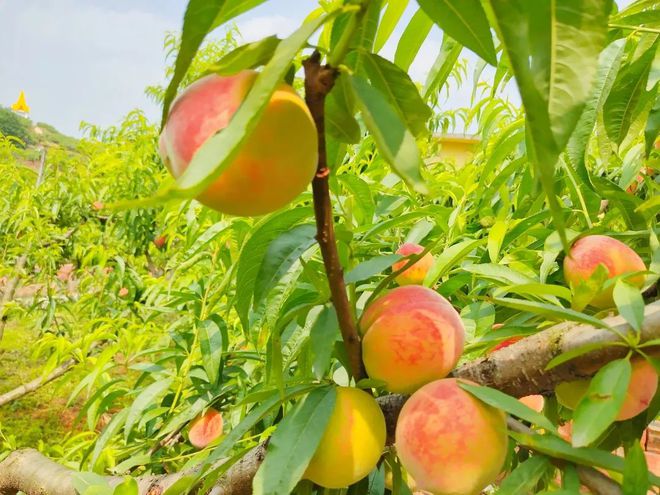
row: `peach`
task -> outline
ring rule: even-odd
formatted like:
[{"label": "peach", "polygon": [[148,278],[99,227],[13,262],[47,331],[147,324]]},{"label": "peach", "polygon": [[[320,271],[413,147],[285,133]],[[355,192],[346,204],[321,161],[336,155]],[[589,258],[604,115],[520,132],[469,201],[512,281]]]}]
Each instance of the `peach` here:
[{"label": "peach", "polygon": [[464,327],[458,314],[448,301],[432,290],[419,286],[398,287],[376,301],[364,312],[362,329],[365,335],[362,342],[363,360],[367,372],[370,377],[384,382],[387,390],[398,393],[410,393],[429,382],[445,377],[454,368],[462,353],[464,341]]},{"label": "peach", "polygon": [[[637,357],[631,360],[632,371],[630,381],[623,404],[616,418],[617,421],[627,420],[638,415],[648,407],[657,390],[658,384],[658,376],[653,366],[643,358]],[[555,391],[558,402],[568,408],[574,409],[587,391],[590,380],[578,380],[562,383],[556,386]]]},{"label": "peach", "polygon": [[[429,252],[410,267],[404,271],[395,278],[396,282],[401,286],[415,284],[422,284],[428,272],[434,264],[434,257]],[[405,256],[422,253],[425,249],[421,246],[413,243],[404,243],[395,253]],[[393,264],[392,268],[395,272],[408,264],[410,260],[404,259]]]},{"label": "peach", "polygon": [[[317,131],[311,115],[304,102],[291,86],[282,83],[274,93],[255,129],[246,139],[239,152],[224,171],[197,199],[204,204],[223,213],[246,216],[266,214],[285,206],[308,187],[315,174],[317,163]],[[226,128],[252,86],[257,75],[256,71],[246,70],[231,76],[208,75],[191,84],[174,102],[160,138],[159,149],[164,162],[176,179],[183,174],[195,154],[207,139]]]},{"label": "peach", "polygon": [[163,249],[167,242],[167,237],[163,235],[161,235],[154,238],[153,242],[157,249]]},{"label": "peach", "polygon": [[325,488],[339,488],[346,487],[365,477],[376,465],[385,447],[386,433],[385,421],[382,411],[373,397],[360,389],[347,387],[338,387],[335,406],[318,447],[307,468],[304,477]]},{"label": "peach", "polygon": [[519,401],[528,407],[538,412],[542,412],[545,404],[545,398],[541,395],[530,395],[519,398]]},{"label": "peach", "polygon": [[189,441],[195,448],[200,449],[204,448],[222,435],[223,429],[223,420],[221,414],[216,410],[211,408],[191,422],[188,434]]},{"label": "peach", "polygon": [[[573,244],[564,260],[564,276],[569,285],[576,285],[589,279],[599,265],[603,265],[611,278],[628,273],[647,270],[644,263],[637,253],[625,244],[608,236],[600,235],[591,235],[580,239]],[[591,300],[590,304],[598,308],[605,309],[613,306],[613,286],[601,291]],[[641,288],[644,282],[644,276],[641,275],[628,279],[629,283]]]},{"label": "peach", "polygon": [[441,379],[426,385],[413,394],[403,406],[396,425],[395,444],[399,458],[406,470],[416,482],[419,489],[435,494],[468,495],[476,494],[496,479],[502,468],[507,454],[507,433],[505,413],[484,403],[460,388],[456,379]]},{"label": "peach", "polygon": [[125,298],[124,297],[128,296],[129,293],[128,288],[124,287],[121,287],[118,292],[119,297]]},{"label": "peach", "polygon": [[100,201],[97,200],[92,203],[92,208],[97,211],[99,211],[103,209],[104,207],[104,203]]}]

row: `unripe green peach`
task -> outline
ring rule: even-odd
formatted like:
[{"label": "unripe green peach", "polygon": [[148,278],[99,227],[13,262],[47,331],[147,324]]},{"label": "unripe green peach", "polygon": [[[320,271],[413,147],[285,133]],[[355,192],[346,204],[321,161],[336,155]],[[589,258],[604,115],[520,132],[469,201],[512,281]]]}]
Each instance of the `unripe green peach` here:
[{"label": "unripe green peach", "polygon": [[436,495],[475,495],[496,479],[502,468],[507,454],[507,431],[504,413],[484,403],[460,388],[456,379],[441,379],[425,385],[412,395],[404,405],[397,422],[395,442],[398,456],[402,464],[415,481],[418,488]]},{"label": "unripe green peach", "polygon": [[[434,259],[430,253],[427,253],[419,260],[400,274],[395,279],[400,286],[423,283],[426,275],[433,265]],[[421,246],[413,243],[404,243],[395,253],[405,256],[422,253],[425,249]],[[408,264],[410,260],[404,259],[393,264],[392,271],[397,271]]]},{"label": "unripe green peach", "polygon": [[[606,268],[609,279],[628,273],[647,270],[644,263],[637,253],[625,244],[613,238],[602,235],[591,235],[580,239],[573,244],[564,260],[564,277],[569,284],[576,285],[589,279],[600,264]],[[589,303],[595,307],[605,309],[613,306],[613,286],[599,292]],[[626,281],[641,288],[644,282],[644,276],[635,276]]]},{"label": "unripe green peach", "polygon": [[304,477],[323,487],[330,488],[339,488],[346,487],[367,476],[376,465],[384,449],[386,436],[385,421],[382,411],[373,397],[360,389],[347,387],[338,387],[334,409],[319,445],[306,470]]},{"label": "unripe green peach", "polygon": [[[272,96],[255,129],[246,139],[237,155],[217,180],[196,198],[205,205],[222,212],[235,215],[259,215],[271,212],[286,205],[307,188],[315,173],[317,162],[317,131],[312,118],[304,102],[290,85],[281,84]],[[160,138],[160,154],[172,174],[177,178],[183,174],[195,154],[207,139],[226,128],[252,86],[257,75],[255,71],[246,70],[231,76],[208,75],[193,83],[175,100]]]},{"label": "unripe green peach", "polygon": [[464,327],[456,310],[441,296],[432,290],[418,286],[407,286],[394,289],[367,309],[362,320],[362,330],[365,334],[362,343],[364,365],[370,377],[384,382],[388,391],[399,393],[411,393],[426,383],[445,377],[454,368],[462,353],[464,341]]},{"label": "unripe green peach", "polygon": [[198,449],[202,449],[221,436],[223,431],[223,420],[221,414],[216,410],[211,408],[199,416],[191,422],[188,434],[188,437],[191,444]]},{"label": "unripe green peach", "polygon": [[[647,409],[657,390],[658,384],[658,376],[653,366],[643,358],[636,357],[631,360],[632,371],[628,388],[621,408],[616,418],[617,421],[627,420]],[[559,403],[570,409],[574,409],[587,392],[591,380],[576,380],[558,384],[555,388],[556,397]]]}]

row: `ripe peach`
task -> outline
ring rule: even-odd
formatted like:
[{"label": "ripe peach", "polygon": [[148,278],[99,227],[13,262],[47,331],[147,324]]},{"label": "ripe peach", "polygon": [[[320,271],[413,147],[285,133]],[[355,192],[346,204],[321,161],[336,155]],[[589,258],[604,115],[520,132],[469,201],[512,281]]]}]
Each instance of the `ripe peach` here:
[{"label": "ripe peach", "polygon": [[456,379],[441,379],[425,385],[412,395],[404,405],[397,422],[395,445],[402,464],[416,482],[419,489],[435,494],[474,495],[496,479],[504,463],[507,452],[507,431],[504,413],[482,402],[460,388]]},{"label": "ripe peach", "polygon": [[[304,102],[290,85],[281,84],[273,95],[255,130],[246,139],[240,151],[218,179],[199,195],[198,200],[209,207],[228,214],[248,216],[269,213],[284,206],[305,190],[315,174],[317,162],[317,131],[312,118]],[[194,155],[206,140],[226,127],[251,88],[257,75],[255,71],[246,70],[232,76],[207,75],[192,84],[175,100],[160,138],[160,154],[171,173],[178,178],[185,171]]]},{"label": "ripe peach", "polygon": [[545,404],[545,398],[541,395],[530,395],[519,398],[519,401],[524,404],[528,407],[538,412],[542,412]]},{"label": "ripe peach", "polygon": [[128,289],[125,287],[121,287],[118,292],[119,297],[123,297],[122,298],[126,297],[129,293]]},{"label": "ripe peach", "polygon": [[[599,265],[603,265],[607,270],[611,278],[627,273],[647,270],[644,263],[637,253],[620,241],[604,235],[591,235],[580,239],[574,243],[564,261],[564,274],[566,281],[570,284],[576,285],[589,279]],[[613,287],[609,287],[596,295],[589,303],[596,307],[605,309],[613,306]],[[641,288],[644,282],[644,276],[637,276],[627,280],[628,282]]]},{"label": "ripe peach", "polygon": [[[395,278],[396,282],[401,286],[415,284],[422,284],[425,278],[427,273],[433,265],[434,259],[430,253],[427,253],[419,260]],[[395,253],[405,256],[422,253],[425,249],[421,246],[413,243],[404,243]],[[392,268],[395,272],[408,264],[410,260],[404,259],[393,264]]]},{"label": "ripe peach", "polygon": [[383,381],[390,392],[411,393],[426,383],[445,377],[454,368],[462,353],[464,341],[464,327],[456,310],[441,296],[432,290],[419,286],[406,286],[394,289],[385,296],[377,300],[365,312],[362,329],[365,334],[362,342],[363,360],[368,374],[371,378]]},{"label": "ripe peach", "polygon": [[323,487],[330,488],[340,488],[348,486],[365,477],[376,465],[384,449],[386,436],[385,420],[382,411],[373,397],[360,389],[347,387],[338,387],[335,406],[325,431],[319,445],[306,470],[304,477]]},{"label": "ripe peach", "polygon": [[[637,357],[631,360],[632,371],[629,386],[622,406],[616,418],[617,421],[627,420],[638,415],[648,407],[657,390],[658,384],[658,376],[653,366],[643,358]],[[558,402],[568,408],[574,409],[587,391],[590,380],[577,380],[556,385],[555,392]]]},{"label": "ripe peach", "polygon": [[92,203],[92,208],[97,211],[99,211],[103,209],[104,207],[104,203],[100,201],[97,200]]},{"label": "ripe peach", "polygon": [[223,420],[220,412],[212,408],[199,416],[191,422],[188,434],[189,441],[196,449],[202,449],[221,436],[223,431]]},{"label": "ripe peach", "polygon": [[153,242],[157,249],[163,249],[163,248],[167,242],[167,237],[163,235],[161,235],[154,238]]}]

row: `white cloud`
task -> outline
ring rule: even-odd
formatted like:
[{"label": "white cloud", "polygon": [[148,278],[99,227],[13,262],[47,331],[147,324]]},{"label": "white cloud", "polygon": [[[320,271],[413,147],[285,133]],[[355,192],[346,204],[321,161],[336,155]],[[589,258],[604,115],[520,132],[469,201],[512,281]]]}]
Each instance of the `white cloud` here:
[{"label": "white cloud", "polygon": [[0,46],[4,47],[0,61],[0,104],[9,105],[23,88],[32,109],[32,120],[49,122],[68,134],[78,134],[79,121],[84,120],[104,126],[118,122],[119,117],[136,107],[145,108],[150,115],[157,115],[157,109],[144,95],[144,86],[162,81],[164,61],[162,42],[165,31],[178,28],[176,24],[155,14],[132,9],[120,12],[81,0],[37,0],[0,2]]}]

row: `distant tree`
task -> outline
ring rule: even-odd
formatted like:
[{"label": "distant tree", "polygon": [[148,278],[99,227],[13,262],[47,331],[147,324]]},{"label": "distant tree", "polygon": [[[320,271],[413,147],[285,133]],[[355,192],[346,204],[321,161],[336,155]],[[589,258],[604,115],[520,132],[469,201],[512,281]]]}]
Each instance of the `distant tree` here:
[{"label": "distant tree", "polygon": [[0,132],[6,136],[12,136],[18,138],[22,141],[24,147],[27,145],[32,143],[33,141],[30,129],[31,125],[29,120],[19,116],[10,110],[5,108],[0,108]]}]

